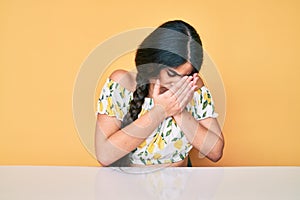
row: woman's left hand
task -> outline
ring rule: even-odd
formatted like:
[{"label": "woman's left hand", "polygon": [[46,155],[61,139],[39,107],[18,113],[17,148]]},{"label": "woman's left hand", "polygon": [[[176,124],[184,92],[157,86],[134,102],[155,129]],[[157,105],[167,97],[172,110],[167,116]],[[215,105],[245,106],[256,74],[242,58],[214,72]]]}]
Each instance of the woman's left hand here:
[{"label": "woman's left hand", "polygon": [[[193,77],[190,87],[194,87],[194,91],[196,91],[200,89],[204,84],[202,80],[198,74],[199,73],[195,73],[194,72]],[[186,95],[187,99],[185,100],[186,101],[181,103],[183,104],[184,102],[185,106],[184,107],[191,101],[193,97],[193,92],[191,95],[187,96]],[[181,112],[173,116],[175,118],[179,117],[181,114]]]}]

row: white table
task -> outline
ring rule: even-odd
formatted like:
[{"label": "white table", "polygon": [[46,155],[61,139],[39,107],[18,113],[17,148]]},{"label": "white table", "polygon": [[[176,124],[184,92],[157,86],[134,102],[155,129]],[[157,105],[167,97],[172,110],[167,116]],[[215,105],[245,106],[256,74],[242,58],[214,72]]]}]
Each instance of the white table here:
[{"label": "white table", "polygon": [[73,200],[80,199],[85,200],[116,199],[126,200],[127,199],[166,199],[170,200],[181,199],[243,199],[300,199],[300,167],[205,167],[183,168],[165,168],[151,172],[145,173],[145,169],[137,168],[123,168],[121,172],[118,168],[86,167],[38,166],[0,166],[0,199],[3,200],[27,199],[32,200],[61,200],[59,199]]}]

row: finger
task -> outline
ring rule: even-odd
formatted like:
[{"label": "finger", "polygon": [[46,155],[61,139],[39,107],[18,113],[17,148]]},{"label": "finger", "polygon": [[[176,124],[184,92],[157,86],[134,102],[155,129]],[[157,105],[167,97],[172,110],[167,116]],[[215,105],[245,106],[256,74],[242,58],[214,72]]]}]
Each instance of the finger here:
[{"label": "finger", "polygon": [[194,79],[193,86],[197,86],[195,87],[195,91],[199,89],[200,88],[197,83],[199,81],[199,77],[198,76]]},{"label": "finger", "polygon": [[183,110],[192,99],[194,94],[194,90],[196,86],[192,86],[191,88],[186,95],[181,97],[180,104],[181,110]]},{"label": "finger", "polygon": [[191,76],[188,76],[186,80],[181,84],[180,85],[178,89],[177,89],[175,94],[178,96],[183,92],[191,80],[192,79]]},{"label": "finger", "polygon": [[172,92],[172,94],[175,94],[180,88],[183,83],[184,85],[184,83],[187,79],[189,77],[185,76],[184,77],[179,80],[181,81],[179,81],[171,87],[168,91]]},{"label": "finger", "polygon": [[191,82],[181,91],[182,92],[178,94],[177,99],[179,102],[183,101],[183,100],[194,92],[192,88],[194,87],[192,82]]},{"label": "finger", "polygon": [[194,73],[193,76],[193,84],[194,86],[197,82],[198,78],[198,74],[196,73]]},{"label": "finger", "polygon": [[178,99],[181,95],[182,96],[186,95],[186,93],[192,86],[192,76],[191,76],[183,83],[185,84],[182,84],[180,88],[179,88],[175,94],[177,97]]},{"label": "finger", "polygon": [[153,92],[153,97],[157,97],[159,95],[160,89],[160,83],[159,79],[157,79],[154,85]]},{"label": "finger", "polygon": [[193,85],[193,82],[190,82],[187,87],[183,90],[181,94],[179,95],[177,100],[180,101],[182,101],[187,98],[190,98],[190,96],[194,96],[193,95],[195,91],[194,91],[197,86]]},{"label": "finger", "polygon": [[198,75],[198,73],[194,73],[193,76],[193,78],[196,78]]}]

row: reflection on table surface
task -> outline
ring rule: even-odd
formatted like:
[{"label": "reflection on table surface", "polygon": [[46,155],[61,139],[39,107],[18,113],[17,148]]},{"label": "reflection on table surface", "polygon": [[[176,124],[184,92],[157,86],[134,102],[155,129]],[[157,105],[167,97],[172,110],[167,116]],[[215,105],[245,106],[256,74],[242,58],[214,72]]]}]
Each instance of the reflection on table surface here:
[{"label": "reflection on table surface", "polygon": [[49,199],[83,199],[87,200],[114,199],[171,199],[246,199],[300,199],[300,167],[205,167],[183,168],[166,168],[158,169],[136,168],[114,168],[92,167],[26,166],[0,166],[0,199],[7,199],[11,200],[18,199],[42,200]]}]

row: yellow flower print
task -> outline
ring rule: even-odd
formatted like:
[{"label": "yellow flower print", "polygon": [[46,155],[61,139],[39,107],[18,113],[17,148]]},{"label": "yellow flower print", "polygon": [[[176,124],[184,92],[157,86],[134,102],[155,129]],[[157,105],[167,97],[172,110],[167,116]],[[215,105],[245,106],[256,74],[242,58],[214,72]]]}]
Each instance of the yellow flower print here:
[{"label": "yellow flower print", "polygon": [[140,113],[140,116],[142,116],[149,111],[146,111],[148,110],[142,109]]},{"label": "yellow flower print", "polygon": [[118,107],[120,106],[115,106],[116,111],[120,117],[121,118],[123,118],[123,114],[120,108]]},{"label": "yellow flower print", "polygon": [[112,105],[112,97],[107,97],[107,101],[109,107],[110,106]]},{"label": "yellow flower print", "polygon": [[123,88],[124,89],[121,89],[120,95],[123,99],[125,95],[125,88]]},{"label": "yellow flower print", "polygon": [[154,148],[154,144],[155,143],[151,142],[148,147],[147,149],[149,153],[153,153]]},{"label": "yellow flower print", "polygon": [[99,109],[101,113],[103,110],[103,103],[101,102],[99,102]]},{"label": "yellow flower print", "polygon": [[167,164],[172,162],[169,160],[165,160],[164,163]]},{"label": "yellow flower print", "polygon": [[113,98],[109,97],[107,99],[107,108],[106,108],[108,115],[113,115],[113,112],[111,108],[112,103],[112,99]]},{"label": "yellow flower print", "polygon": [[146,163],[147,165],[151,165],[153,163],[149,160],[147,160]]},{"label": "yellow flower print", "polygon": [[211,98],[207,96],[209,95],[207,94],[209,93],[205,92],[204,97],[205,101],[206,99],[209,104],[211,102]]},{"label": "yellow flower print", "polygon": [[157,143],[160,150],[162,150],[164,148],[164,144],[165,144],[163,139],[159,134],[158,140],[157,138]]},{"label": "yellow flower print", "polygon": [[192,105],[190,106],[195,106],[195,100],[193,98],[190,103]]},{"label": "yellow flower print", "polygon": [[155,147],[155,143],[157,140],[159,136],[159,133],[156,133],[156,135],[152,140],[148,146],[148,148],[147,149],[149,153],[153,153],[154,147]]},{"label": "yellow flower print", "polygon": [[110,80],[107,87],[110,89],[111,85],[112,86],[114,82],[111,80]]},{"label": "yellow flower print", "polygon": [[146,140],[145,140],[137,147],[139,148],[143,148],[146,144]]},{"label": "yellow flower print", "polygon": [[181,139],[177,140],[174,144],[174,147],[178,148],[176,149],[181,149],[183,143]]},{"label": "yellow flower print", "polygon": [[161,158],[161,154],[157,153],[155,153],[153,157],[154,159],[158,159]]}]

